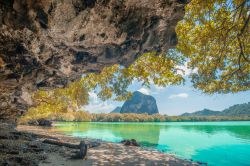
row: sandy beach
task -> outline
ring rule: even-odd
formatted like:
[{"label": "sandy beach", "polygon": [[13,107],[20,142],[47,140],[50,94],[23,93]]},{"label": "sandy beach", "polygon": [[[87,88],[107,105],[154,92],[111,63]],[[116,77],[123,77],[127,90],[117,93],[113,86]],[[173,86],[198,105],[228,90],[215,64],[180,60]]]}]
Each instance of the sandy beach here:
[{"label": "sandy beach", "polygon": [[[124,165],[128,166],[135,165],[147,165],[151,166],[156,165],[197,165],[199,164],[186,160],[178,159],[173,155],[161,153],[161,152],[141,147],[125,146],[121,143],[101,142],[101,145],[97,147],[88,149],[87,160],[71,159],[71,156],[78,150],[65,147],[61,147],[54,145],[49,145],[52,150],[43,152],[46,157],[47,158],[38,163],[41,166],[49,165],[50,166],[64,165],[77,166],[82,165],[86,166],[91,165],[101,165],[105,166],[116,165]],[[62,141],[77,144],[83,139],[67,136],[59,133],[52,129],[48,128],[39,127],[33,126],[17,126],[17,130],[20,132],[32,133],[39,136],[36,141],[41,142],[47,138],[52,138],[62,140]],[[90,140],[84,139],[85,142],[89,142]]]}]

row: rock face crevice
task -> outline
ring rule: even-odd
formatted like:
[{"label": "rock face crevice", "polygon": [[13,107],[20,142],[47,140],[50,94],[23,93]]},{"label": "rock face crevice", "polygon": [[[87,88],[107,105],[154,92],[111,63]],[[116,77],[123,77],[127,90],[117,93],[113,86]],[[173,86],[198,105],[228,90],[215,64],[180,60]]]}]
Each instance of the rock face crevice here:
[{"label": "rock face crevice", "polygon": [[37,89],[46,89],[66,86],[68,83],[80,78],[84,72],[99,72],[103,67],[112,65],[118,63],[127,66],[143,53],[150,51],[166,51],[176,45],[176,41],[175,27],[178,21],[182,19],[184,12],[185,1],[175,0],[76,0],[1,0],[0,5],[0,111],[0,120],[11,120],[15,119],[16,115],[25,111],[32,102],[30,98],[30,94]]}]

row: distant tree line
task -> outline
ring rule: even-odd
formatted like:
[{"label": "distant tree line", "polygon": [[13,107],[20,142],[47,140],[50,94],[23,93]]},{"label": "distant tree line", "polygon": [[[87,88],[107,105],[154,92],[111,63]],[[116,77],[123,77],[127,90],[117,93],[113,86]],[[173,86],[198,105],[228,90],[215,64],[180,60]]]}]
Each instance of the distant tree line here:
[{"label": "distant tree line", "polygon": [[28,122],[43,118],[50,120],[58,121],[73,122],[189,122],[210,121],[246,121],[250,120],[250,116],[171,116],[156,114],[152,115],[144,114],[135,114],[131,113],[125,114],[116,113],[108,114],[92,114],[87,112],[81,111],[76,112],[74,111],[70,111],[72,112],[60,113],[54,113],[45,116],[40,114],[36,114],[28,115],[24,116],[19,119],[19,123],[23,124],[27,124]]}]

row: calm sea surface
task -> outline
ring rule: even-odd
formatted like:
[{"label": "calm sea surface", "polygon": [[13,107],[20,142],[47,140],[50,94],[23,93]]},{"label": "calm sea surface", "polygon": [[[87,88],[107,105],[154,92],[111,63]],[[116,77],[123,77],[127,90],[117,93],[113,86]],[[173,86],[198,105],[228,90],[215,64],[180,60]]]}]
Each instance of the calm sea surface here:
[{"label": "calm sea surface", "polygon": [[250,121],[246,122],[174,122],[152,123],[113,123],[99,122],[95,123],[81,122],[74,123],[72,122],[60,122],[56,123],[55,128],[59,131],[67,135],[70,135],[75,137],[100,139],[105,141],[118,142],[124,139],[130,139],[134,138],[144,146],[156,149],[163,152],[175,154],[178,157],[185,159],[191,159],[195,161],[199,161],[206,162],[210,165],[227,166],[250,166]]}]

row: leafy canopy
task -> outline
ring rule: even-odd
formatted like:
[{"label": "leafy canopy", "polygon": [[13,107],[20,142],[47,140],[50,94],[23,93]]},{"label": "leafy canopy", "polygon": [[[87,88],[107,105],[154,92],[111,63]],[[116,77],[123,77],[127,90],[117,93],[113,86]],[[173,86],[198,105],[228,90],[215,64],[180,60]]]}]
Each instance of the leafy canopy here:
[{"label": "leafy canopy", "polygon": [[126,68],[119,65],[116,65],[109,67],[104,68],[100,73],[90,73],[86,75],[80,80],[76,82],[70,84],[68,87],[55,89],[51,91],[44,91],[40,90],[33,95],[34,106],[26,113],[26,118],[34,119],[48,117],[56,113],[65,113],[79,110],[81,106],[88,104],[89,91],[96,90],[99,98],[103,100],[112,99],[120,101],[128,98],[132,94],[127,91],[128,86],[135,80],[141,81],[145,86],[150,86],[151,82],[159,86],[163,86],[181,84],[184,80],[179,71],[182,71],[177,67],[183,63],[183,59],[181,55],[176,53],[174,50],[170,50],[168,54],[163,54],[159,55],[155,52],[147,53],[138,58],[135,63]]},{"label": "leafy canopy", "polygon": [[157,55],[157,53],[155,52],[146,53],[140,57],[131,65],[127,68],[117,65],[110,67],[104,68],[100,74],[88,74],[83,78],[84,86],[89,88],[89,90],[94,89],[99,89],[98,96],[104,100],[109,99],[113,97],[113,95],[116,96],[114,99],[119,101],[124,100],[131,94],[127,90],[128,86],[132,83],[133,80],[137,80],[141,82],[145,86],[149,87],[151,83],[159,86],[176,85],[184,82],[184,80],[181,74],[180,74],[182,70],[177,67],[183,64],[183,57],[174,50],[170,50],[167,55],[163,54]]},{"label": "leafy canopy", "polygon": [[81,80],[70,84],[67,88],[61,88],[55,89],[51,91],[44,91],[40,90],[33,94],[32,98],[33,98],[34,103],[33,107],[31,107],[25,115],[26,120],[27,119],[33,119],[46,118],[55,113],[65,113],[70,111],[74,111],[78,110],[81,105],[85,105],[88,104],[88,93],[87,89],[83,86],[83,80]]},{"label": "leafy canopy", "polygon": [[[111,98],[117,100],[124,100],[131,95],[127,90],[128,86],[135,80],[141,81],[144,86],[150,86],[152,82],[158,86],[175,85],[183,83],[184,79],[180,73],[181,69],[177,66],[184,65],[184,60],[188,61],[188,67],[196,72],[191,74],[192,81],[195,88],[201,89],[204,93],[222,93],[235,92],[249,90],[250,86],[250,66],[249,62],[250,46],[250,29],[249,25],[250,15],[250,3],[246,0],[192,0],[186,7],[186,13],[184,19],[178,25],[176,29],[178,40],[177,50],[170,50],[166,55],[165,53],[159,54],[155,52],[150,52],[143,55],[127,68],[117,65],[104,68],[99,74],[87,74],[81,80],[71,84],[65,89],[57,89],[50,91],[39,91],[33,95],[35,106],[30,109],[27,114],[31,117],[39,115],[44,116],[48,116],[52,113],[72,111],[78,110],[80,106],[88,104],[88,92],[92,90],[96,90],[98,95],[103,101]],[[0,66],[2,65],[0,58]],[[179,50],[182,54],[178,53]]]},{"label": "leafy canopy", "polygon": [[250,2],[246,0],[192,0],[186,7],[186,13],[183,21],[180,21],[176,29],[179,42],[177,48],[179,50],[189,59],[189,66],[192,70],[197,68],[198,72],[191,75],[192,80],[194,87],[200,89],[206,93],[216,93],[214,92],[222,93],[235,92],[247,90],[250,88],[250,42],[250,29],[249,25],[250,13]]}]

